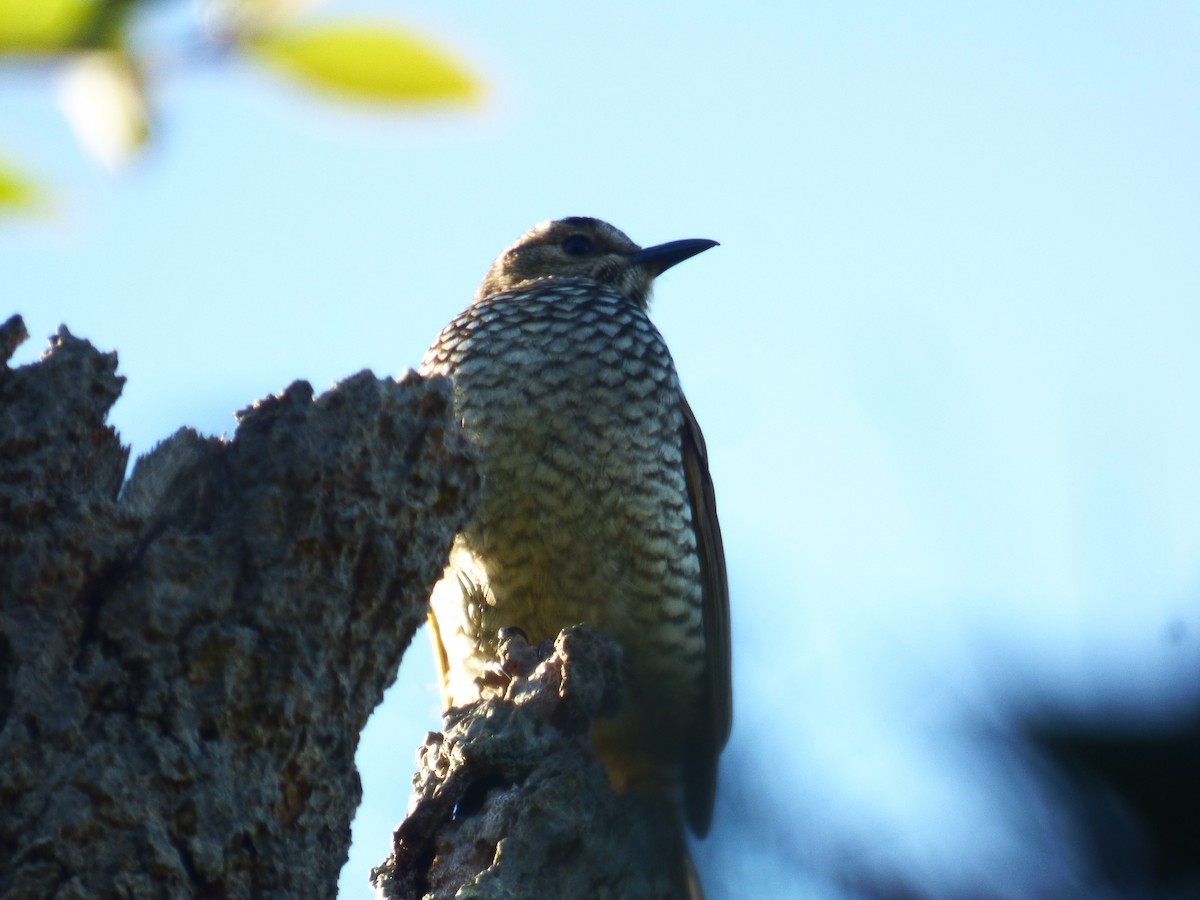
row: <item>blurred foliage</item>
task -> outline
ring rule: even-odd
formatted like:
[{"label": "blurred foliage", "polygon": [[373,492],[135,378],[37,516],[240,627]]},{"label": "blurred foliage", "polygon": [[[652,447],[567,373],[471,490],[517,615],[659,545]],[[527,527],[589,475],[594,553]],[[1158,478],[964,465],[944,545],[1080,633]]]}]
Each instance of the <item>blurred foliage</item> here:
[{"label": "blurred foliage", "polygon": [[1029,742],[1050,763],[1044,774],[1080,830],[1091,866],[1114,896],[1143,897],[1200,897],[1200,780],[1195,776],[1200,763],[1200,712],[1186,711],[1181,717],[1152,725],[1118,720],[1074,721],[1060,718],[1032,722],[1028,727]]},{"label": "blurred foliage", "polygon": [[247,49],[262,61],[313,86],[355,98],[386,102],[436,103],[469,101],[475,98],[478,89],[471,77],[434,47],[414,36],[378,25],[346,24],[287,29],[264,35],[247,44]]},{"label": "blurred foliage", "polygon": [[90,155],[110,169],[115,169],[134,157],[150,138],[150,115],[142,72],[135,60],[119,51],[102,49],[76,52],[64,63],[59,88],[60,105],[81,144]]},{"label": "blurred foliage", "polygon": [[0,161],[0,209],[31,209],[36,206],[38,198],[38,192],[32,184],[2,161]]},{"label": "blurred foliage", "polygon": [[34,2],[27,0],[0,0],[0,54],[51,54],[60,52],[72,45],[94,15],[95,0],[41,0]]},{"label": "blurred foliage", "polygon": [[[477,78],[451,54],[395,23],[303,19],[320,0],[166,0],[192,10],[192,31],[181,46],[144,46],[135,39],[144,17],[166,5],[160,0],[0,0],[0,67],[30,64],[56,77],[59,105],[82,147],[99,163],[114,170],[132,161],[154,136],[154,87],[165,71],[242,57],[303,87],[345,102],[366,102],[377,108],[451,107],[475,103],[482,90]],[[33,209],[40,192],[29,178],[0,162],[0,213]]]}]

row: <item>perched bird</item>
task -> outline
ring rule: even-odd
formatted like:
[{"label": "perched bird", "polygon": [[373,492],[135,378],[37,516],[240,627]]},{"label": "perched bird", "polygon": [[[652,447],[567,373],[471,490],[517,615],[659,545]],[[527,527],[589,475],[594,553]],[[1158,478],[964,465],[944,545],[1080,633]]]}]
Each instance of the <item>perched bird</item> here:
[{"label": "perched bird", "polygon": [[682,240],[642,249],[615,227],[593,218],[573,217],[539,224],[502,253],[489,270],[471,304],[444,329],[423,360],[422,374],[446,374],[453,380],[456,412],[482,456],[483,497],[471,521],[456,538],[444,577],[433,592],[430,623],[447,706],[477,700],[484,667],[495,657],[498,629],[518,625],[534,643],[555,636],[562,627],[584,622],[603,631],[623,644],[625,673],[621,711],[615,719],[597,721],[589,735],[615,789],[664,796],[700,837],[710,828],[719,756],[728,736],[732,718],[728,592],[723,550],[703,437],[683,393],[666,344],[646,313],[654,279],[670,267],[717,244],[708,240]]}]

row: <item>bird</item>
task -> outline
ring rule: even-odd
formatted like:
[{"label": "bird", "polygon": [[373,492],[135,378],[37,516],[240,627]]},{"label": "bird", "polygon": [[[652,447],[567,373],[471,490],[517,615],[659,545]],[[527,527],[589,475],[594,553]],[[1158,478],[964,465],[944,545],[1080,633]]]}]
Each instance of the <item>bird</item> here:
[{"label": "bird", "polygon": [[620,230],[599,219],[577,216],[540,223],[496,257],[469,306],[444,328],[421,362],[421,375],[447,375],[452,382],[455,414],[481,457],[482,498],[454,541],[444,574],[432,592],[429,619],[445,706],[477,701],[484,672],[496,653],[498,631],[516,626],[534,642],[553,638],[563,627],[584,622],[621,642],[623,652],[622,706],[615,718],[595,721],[588,736],[615,790],[662,797],[699,838],[709,831],[713,811],[718,762],[732,724],[729,594],[723,547],[705,441],[684,394],[668,347],[647,313],[655,279],[671,267],[717,245],[713,240],[687,239],[641,248]]}]

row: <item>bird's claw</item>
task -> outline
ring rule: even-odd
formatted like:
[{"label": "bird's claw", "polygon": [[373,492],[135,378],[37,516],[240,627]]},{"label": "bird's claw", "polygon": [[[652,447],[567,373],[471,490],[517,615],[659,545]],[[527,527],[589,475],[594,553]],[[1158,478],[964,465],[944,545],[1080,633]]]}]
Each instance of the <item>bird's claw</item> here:
[{"label": "bird's claw", "polygon": [[505,693],[514,679],[528,677],[553,651],[554,641],[548,640],[531,646],[524,630],[517,626],[506,626],[497,632],[497,645],[496,658],[484,664],[482,675],[476,679],[481,691],[489,689],[501,695]]}]

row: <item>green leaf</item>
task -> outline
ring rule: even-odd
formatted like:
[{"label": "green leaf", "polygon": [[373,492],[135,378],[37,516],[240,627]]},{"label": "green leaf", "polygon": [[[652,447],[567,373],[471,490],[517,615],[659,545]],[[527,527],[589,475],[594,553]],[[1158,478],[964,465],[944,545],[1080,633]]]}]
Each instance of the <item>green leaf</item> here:
[{"label": "green leaf", "polygon": [[18,211],[29,211],[39,205],[40,195],[34,184],[7,166],[5,162],[0,159],[0,214]]},{"label": "green leaf", "polygon": [[0,53],[53,53],[71,46],[94,14],[95,0],[0,0]]},{"label": "green leaf", "polygon": [[352,23],[332,23],[323,25],[284,29],[248,40],[243,46],[257,59],[299,81],[324,90],[362,100],[400,104],[468,103],[476,99],[480,91],[474,76],[449,55],[410,33],[386,24]]}]

